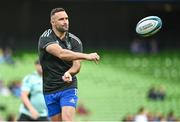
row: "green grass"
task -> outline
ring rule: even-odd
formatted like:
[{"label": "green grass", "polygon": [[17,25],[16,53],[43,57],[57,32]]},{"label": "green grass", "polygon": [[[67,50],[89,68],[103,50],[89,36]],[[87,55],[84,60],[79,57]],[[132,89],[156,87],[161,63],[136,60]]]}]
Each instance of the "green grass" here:
[{"label": "green grass", "polygon": [[0,111],[0,115],[5,119],[7,118],[7,116],[11,114],[14,115],[18,116],[18,113],[21,101],[19,100],[21,99],[19,99],[14,96],[0,96],[1,101],[0,99],[0,105],[5,107],[5,110],[4,111]]},{"label": "green grass", "polygon": [[[89,120],[115,120],[120,120],[127,114],[136,114],[137,110],[142,106],[146,107],[150,111],[154,113],[160,112],[165,115],[172,110],[175,112],[175,115],[180,117],[180,92],[179,88],[180,72],[180,57],[178,52],[173,52],[169,53],[165,52],[159,54],[153,55],[133,55],[123,51],[109,51],[105,52],[100,52],[102,58],[98,65],[93,62],[86,61],[82,63],[82,67],[81,71],[78,75],[79,97],[80,99],[90,111],[91,113],[89,117],[84,119]],[[24,75],[33,71],[34,67],[33,63],[36,58],[36,54],[32,53],[27,53],[16,56],[16,60],[17,64],[13,67],[5,65],[0,66],[1,70],[0,71],[0,78],[5,80],[7,85],[12,79],[22,79]],[[153,86],[162,86],[166,89],[167,96],[165,101],[150,101],[146,99],[148,89]],[[5,104],[8,106],[14,104],[13,110],[8,109],[4,115],[13,112],[17,113],[18,108],[20,101],[16,98],[11,97],[7,99],[5,103],[0,102],[0,104]],[[81,117],[76,119],[82,120],[85,118]]]},{"label": "green grass", "polygon": [[[137,55],[135,56],[127,53],[115,52],[105,53],[102,55],[102,59],[98,66],[90,62],[85,62],[80,74],[78,75],[80,80],[79,83],[80,98],[83,99],[92,112],[91,120],[119,120],[123,118],[127,114],[135,114],[140,106],[145,106],[149,110],[153,112],[160,112],[166,115],[170,110],[174,110],[176,114],[180,113],[180,103],[179,105],[180,98],[178,97],[180,93],[179,87],[180,71],[180,60],[179,56],[173,53],[175,55],[163,53],[156,55]],[[149,101],[146,98],[147,92],[151,86],[155,86],[163,85],[165,87],[167,94],[167,98],[164,102],[158,101],[159,102]]]}]

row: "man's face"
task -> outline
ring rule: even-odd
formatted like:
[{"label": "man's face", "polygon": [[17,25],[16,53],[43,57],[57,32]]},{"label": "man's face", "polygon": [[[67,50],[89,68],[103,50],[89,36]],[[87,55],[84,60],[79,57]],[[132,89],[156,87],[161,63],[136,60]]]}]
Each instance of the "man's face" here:
[{"label": "man's face", "polygon": [[58,12],[54,14],[51,18],[51,23],[54,28],[60,32],[67,32],[69,28],[69,22],[67,13],[64,11],[60,11],[62,12]]}]

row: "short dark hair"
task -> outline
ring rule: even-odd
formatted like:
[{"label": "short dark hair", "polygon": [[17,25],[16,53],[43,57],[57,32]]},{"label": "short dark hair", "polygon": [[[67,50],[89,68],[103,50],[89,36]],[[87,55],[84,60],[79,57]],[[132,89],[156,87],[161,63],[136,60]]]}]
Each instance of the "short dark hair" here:
[{"label": "short dark hair", "polygon": [[61,8],[55,8],[51,10],[50,17],[52,17],[55,13],[63,11],[65,11],[65,9]]}]

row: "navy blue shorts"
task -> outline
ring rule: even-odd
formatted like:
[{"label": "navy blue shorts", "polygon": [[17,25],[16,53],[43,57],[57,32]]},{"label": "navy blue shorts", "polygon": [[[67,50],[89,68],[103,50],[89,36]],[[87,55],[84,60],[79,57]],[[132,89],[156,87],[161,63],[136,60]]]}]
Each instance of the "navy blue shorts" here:
[{"label": "navy blue shorts", "polygon": [[71,89],[69,89],[62,91],[61,91],[54,93],[46,95],[44,95],[46,105],[48,109],[48,116],[51,117],[59,113],[61,113],[61,110],[63,106],[71,106],[76,108],[78,99],[77,93],[77,89],[75,88]]}]

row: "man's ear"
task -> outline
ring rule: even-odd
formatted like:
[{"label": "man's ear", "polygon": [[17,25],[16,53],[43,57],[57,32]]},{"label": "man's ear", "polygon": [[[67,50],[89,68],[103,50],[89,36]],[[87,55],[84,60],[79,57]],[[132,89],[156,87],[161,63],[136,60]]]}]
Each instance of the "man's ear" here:
[{"label": "man's ear", "polygon": [[54,17],[52,15],[50,22],[53,26],[54,23]]}]

